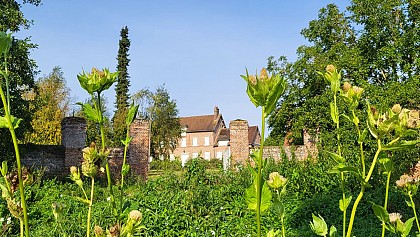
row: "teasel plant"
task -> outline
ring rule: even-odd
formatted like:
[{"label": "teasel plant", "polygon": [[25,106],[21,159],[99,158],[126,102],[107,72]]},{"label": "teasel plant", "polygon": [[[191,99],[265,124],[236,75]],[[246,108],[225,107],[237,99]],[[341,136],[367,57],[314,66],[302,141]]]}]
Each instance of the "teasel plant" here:
[{"label": "teasel plant", "polygon": [[[105,139],[104,124],[104,120],[102,108],[102,92],[109,89],[117,79],[118,72],[111,72],[106,68],[99,70],[93,67],[91,73],[83,72],[77,75],[78,80],[82,88],[86,91],[91,95],[93,102],[93,106],[88,103],[77,103],[82,106],[82,110],[88,120],[99,124],[101,137],[101,153],[106,153]],[[105,167],[108,186],[111,202],[113,215],[117,217],[118,216],[118,212],[116,204],[115,197],[113,193],[113,187],[111,173],[107,157],[105,157],[102,161]]]},{"label": "teasel plant", "polygon": [[266,159],[263,159],[263,154],[265,130],[265,124],[266,120],[276,107],[279,99],[284,93],[286,89],[286,80],[278,74],[269,75],[266,69],[262,68],[260,75],[249,75],[248,70],[246,70],[246,75],[240,75],[247,82],[247,94],[252,103],[257,107],[261,107],[261,130],[262,132],[259,150],[249,155],[255,165],[256,169],[249,167],[253,175],[253,182],[251,186],[246,189],[246,196],[245,198],[248,205],[248,208],[256,211],[256,218],[257,236],[261,237],[261,214],[270,207],[272,195],[267,183],[262,176],[263,169],[266,167]]},{"label": "teasel plant", "polygon": [[[345,215],[343,215],[343,237],[351,237],[357,208],[365,192],[366,187],[370,187],[369,183],[376,165],[379,164],[382,171],[387,177],[384,206],[373,204],[373,209],[375,213],[382,222],[383,227],[382,232],[383,237],[389,219],[386,211],[387,205],[391,173],[393,169],[392,156],[392,152],[402,150],[410,149],[420,142],[420,140],[403,140],[417,134],[416,128],[418,128],[417,122],[412,122],[417,119],[414,112],[407,109],[402,109],[400,105],[395,105],[384,113],[381,113],[367,101],[367,114],[366,129],[362,132],[359,127],[360,121],[355,112],[360,102],[363,89],[345,82],[341,89],[341,75],[333,65],[328,65],[325,73],[321,73],[329,84],[335,95],[337,91],[350,111],[349,115],[339,113],[336,103],[337,97],[334,95],[334,102],[330,103],[332,120],[337,124],[336,128],[339,129],[339,122],[338,118],[341,116],[347,119],[354,124],[358,135],[358,142],[360,150],[360,165],[356,167],[349,166],[340,151],[340,144],[338,141],[338,153],[328,152],[329,154],[337,163],[330,172],[333,173],[340,173],[343,182],[343,173],[351,173],[360,181],[361,189],[353,204],[347,231],[345,229]],[[376,140],[377,148],[370,166],[366,166],[365,159],[365,153],[363,149],[363,144],[367,138],[369,133]],[[327,226],[322,217],[313,215],[313,221],[310,227],[320,227],[312,229],[315,233],[322,236],[326,236],[328,230]],[[345,210],[349,205],[351,201],[351,197],[345,197],[344,186],[342,186],[343,196],[339,203],[340,210]],[[336,139],[339,141],[339,134]]]},{"label": "teasel plant", "polygon": [[9,83],[9,77],[10,73],[8,69],[8,54],[12,45],[13,39],[11,33],[7,34],[4,32],[0,32],[0,57],[3,56],[3,64],[0,68],[0,94],[4,112],[4,116],[0,116],[0,128],[7,128],[11,135],[13,143],[16,161],[17,169],[18,185],[20,200],[16,200],[13,197],[11,187],[6,177],[7,169],[7,163],[2,163],[2,175],[4,178],[5,185],[0,184],[0,188],[2,189],[2,195],[7,201],[9,210],[13,216],[19,219],[20,225],[20,237],[24,236],[29,237],[29,229],[28,214],[25,193],[24,191],[25,181],[23,177],[23,172],[17,138],[15,131],[19,126],[22,119],[14,117],[11,113],[11,104],[9,90],[10,92]]}]

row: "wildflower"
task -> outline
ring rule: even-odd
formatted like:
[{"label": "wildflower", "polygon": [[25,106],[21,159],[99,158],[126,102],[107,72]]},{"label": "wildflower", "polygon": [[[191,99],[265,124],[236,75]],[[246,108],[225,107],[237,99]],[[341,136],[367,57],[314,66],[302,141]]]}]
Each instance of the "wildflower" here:
[{"label": "wildflower", "polygon": [[399,213],[389,213],[389,218],[391,223],[393,223],[397,222],[397,221],[402,219],[402,215]]},{"label": "wildflower", "polygon": [[409,128],[420,128],[420,111],[418,110],[410,110],[409,113],[408,117],[407,126]]},{"label": "wildflower", "polygon": [[107,197],[107,201],[111,201],[111,197]]},{"label": "wildflower", "polygon": [[5,223],[9,225],[11,222],[11,217],[8,217],[6,221],[7,222]]},{"label": "wildflower", "polygon": [[392,111],[397,114],[399,114],[401,112],[401,108],[402,109],[400,104],[396,104],[392,107]]},{"label": "wildflower", "polygon": [[99,169],[101,173],[104,173],[105,171],[104,167],[100,167],[100,169]]},{"label": "wildflower", "polygon": [[78,171],[77,167],[73,166],[70,167],[70,172],[71,174],[75,173],[79,172]]},{"label": "wildflower", "polygon": [[271,172],[269,176],[269,181],[268,179],[267,183],[271,188],[275,189],[279,189],[285,186],[287,179],[281,175],[277,172]]},{"label": "wildflower", "polygon": [[82,88],[86,90],[89,94],[93,95],[94,92],[100,93],[105,90],[109,89],[116,80],[118,73],[118,72],[111,73],[107,68],[103,69],[102,71],[95,68],[93,68],[91,72],[92,73],[87,73],[83,72],[82,74],[78,74],[77,76],[80,84]]},{"label": "wildflower", "polygon": [[342,89],[344,92],[348,92],[349,90],[349,88],[350,90],[352,86],[351,85],[349,82],[344,82],[343,87],[342,85]]},{"label": "wildflower", "polygon": [[102,236],[104,235],[104,231],[103,230],[100,226],[96,225],[95,224],[94,231],[95,235],[98,236]]},{"label": "wildflower", "polygon": [[2,218],[4,217],[0,218],[0,223],[4,222],[4,218]]},{"label": "wildflower", "polygon": [[354,110],[358,107],[361,96],[364,90],[363,88],[355,86],[352,86],[350,83],[346,82],[345,82],[342,87],[343,93],[341,93],[342,98],[343,98],[346,103],[346,105],[351,109],[349,110]]},{"label": "wildflower", "polygon": [[332,73],[336,70],[335,66],[330,64],[331,65],[327,65],[326,67],[326,71]]},{"label": "wildflower", "polygon": [[396,183],[397,187],[402,188],[406,187],[406,186],[412,182],[412,177],[406,174],[403,174],[400,178],[400,179],[396,181]]},{"label": "wildflower", "polygon": [[137,222],[137,221],[141,220],[142,216],[141,212],[137,210],[132,210],[129,214],[129,218]]},{"label": "wildflower", "polygon": [[261,106],[265,108],[265,114],[266,118],[274,109],[280,96],[284,93],[286,86],[286,82],[284,78],[280,77],[280,75],[269,75],[264,67],[261,71],[260,75],[249,75],[247,70],[247,75],[240,75],[247,83],[247,93],[252,103],[257,107]]}]

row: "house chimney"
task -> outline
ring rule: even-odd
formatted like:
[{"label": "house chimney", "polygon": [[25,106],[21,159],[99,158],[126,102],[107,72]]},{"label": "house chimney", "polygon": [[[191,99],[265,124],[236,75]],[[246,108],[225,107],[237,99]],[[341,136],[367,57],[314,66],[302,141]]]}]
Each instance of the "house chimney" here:
[{"label": "house chimney", "polygon": [[214,120],[218,120],[217,119],[219,115],[219,109],[216,105],[214,108]]}]

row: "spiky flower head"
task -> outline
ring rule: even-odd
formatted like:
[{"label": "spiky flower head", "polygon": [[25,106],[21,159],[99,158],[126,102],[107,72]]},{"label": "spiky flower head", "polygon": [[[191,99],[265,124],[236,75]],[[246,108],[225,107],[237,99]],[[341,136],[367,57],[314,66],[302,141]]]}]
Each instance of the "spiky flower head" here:
[{"label": "spiky flower head", "polygon": [[271,172],[269,176],[269,181],[268,179],[267,183],[271,188],[276,189],[280,189],[286,185],[287,181],[288,180],[277,172]]},{"label": "spiky flower head", "polygon": [[330,64],[326,66],[326,71],[332,73],[336,71],[336,69],[334,65]]},{"label": "spiky flower head", "polygon": [[142,215],[140,211],[136,210],[132,210],[131,212],[130,210],[129,217],[129,218],[137,222],[138,220],[139,222],[142,218]]},{"label": "spiky flower head", "polygon": [[401,105],[400,104],[396,104],[392,107],[392,111],[395,113],[400,113],[402,108],[401,109]]},{"label": "spiky flower head", "polygon": [[116,80],[118,75],[118,72],[110,72],[109,69],[105,68],[101,70],[100,70],[96,68],[92,68],[92,70],[89,74],[84,71],[80,74],[77,75],[80,84],[82,88],[92,95],[96,92],[99,94],[100,93],[105,90],[109,89]]},{"label": "spiky flower head", "polygon": [[341,74],[336,68],[334,65],[328,65],[325,70],[327,71],[325,73],[321,72],[318,72],[319,75],[323,76],[324,80],[329,84],[333,93],[337,93],[339,91],[340,87]]},{"label": "spiky flower head", "polygon": [[342,90],[343,93],[340,94],[344,100],[346,104],[349,108],[351,110],[355,110],[358,106],[361,98],[362,92],[363,94],[364,89],[360,87],[354,86],[347,82],[346,81],[343,85]]},{"label": "spiky flower head", "polygon": [[94,229],[95,237],[101,237],[105,236],[105,234],[102,228],[103,227],[101,227],[97,225],[95,225]]},{"label": "spiky flower head", "polygon": [[247,92],[248,96],[253,104],[257,107],[261,106],[265,108],[264,117],[268,117],[275,108],[280,96],[284,94],[286,86],[286,82],[284,78],[277,74],[269,75],[266,69],[264,67],[261,71],[260,75],[249,75],[248,70],[246,70],[246,75],[240,75],[247,83]]}]

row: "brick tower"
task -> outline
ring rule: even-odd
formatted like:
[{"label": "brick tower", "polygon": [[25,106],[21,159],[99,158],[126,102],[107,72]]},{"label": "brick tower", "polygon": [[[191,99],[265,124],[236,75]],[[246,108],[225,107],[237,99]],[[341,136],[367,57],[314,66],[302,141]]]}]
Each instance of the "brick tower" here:
[{"label": "brick tower", "polygon": [[65,166],[65,173],[69,173],[69,167],[74,166],[79,166],[81,162],[82,158],[82,150],[85,146],[86,140],[86,132],[87,124],[85,118],[75,117],[67,117],[62,120],[61,126],[62,134],[62,145],[64,146],[65,152],[64,164]]},{"label": "brick tower", "polygon": [[229,126],[230,134],[230,141],[231,163],[232,165],[241,164],[245,164],[246,160],[248,160],[249,156],[249,143],[248,134],[249,126],[247,121],[238,119],[230,122]]},{"label": "brick tower", "polygon": [[149,159],[150,129],[149,122],[145,120],[136,119],[131,125],[130,130],[130,135],[133,139],[130,144],[129,149],[129,156],[127,157],[131,172],[134,174],[141,175],[142,179],[147,179],[148,172],[149,168]]}]

